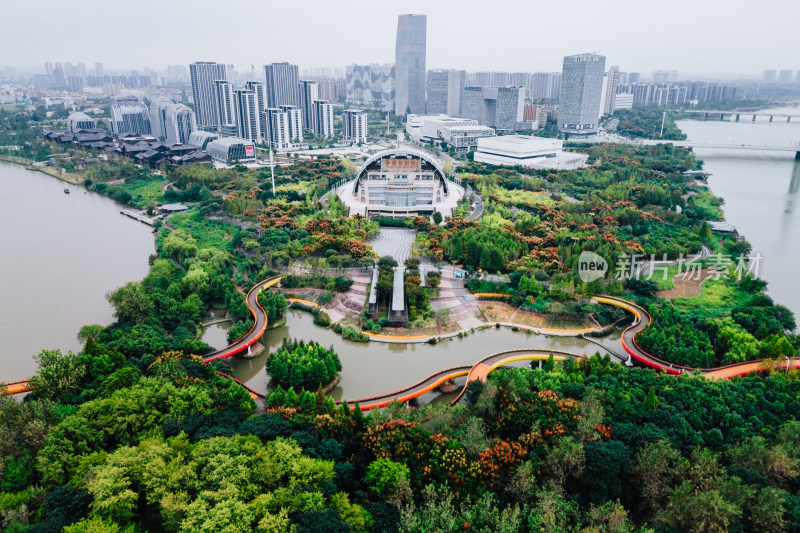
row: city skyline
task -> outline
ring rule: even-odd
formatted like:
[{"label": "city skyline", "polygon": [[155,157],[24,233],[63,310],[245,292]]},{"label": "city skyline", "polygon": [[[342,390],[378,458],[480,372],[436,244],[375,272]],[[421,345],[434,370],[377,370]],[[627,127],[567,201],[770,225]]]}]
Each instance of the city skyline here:
[{"label": "city skyline", "polygon": [[[478,2],[443,2],[432,4],[411,0],[400,7],[378,6],[358,0],[344,5],[313,2],[313,10],[289,5],[246,5],[256,12],[242,23],[256,27],[264,17],[276,17],[289,23],[273,26],[268,34],[259,32],[259,44],[246,46],[237,39],[198,41],[186,46],[169,27],[173,15],[187,17],[200,34],[215,21],[213,17],[201,17],[196,3],[178,2],[161,5],[147,1],[112,27],[106,24],[114,6],[90,0],[84,9],[77,11],[65,5],[38,1],[6,5],[7,19],[16,23],[0,31],[0,66],[41,69],[44,62],[103,63],[106,70],[152,67],[208,61],[232,64],[241,72],[273,62],[287,61],[304,68],[390,62],[394,56],[394,28],[399,14],[416,13],[428,15],[427,68],[541,72],[558,71],[561,57],[576,52],[598,52],[628,71],[676,70],[688,76],[757,77],[766,69],[797,69],[792,21],[800,14],[800,6],[767,0],[766,12],[781,13],[781,17],[752,19],[744,6],[721,4],[713,11],[722,23],[708,25],[702,17],[690,15],[697,4],[679,0],[673,9],[648,12],[637,3],[625,0],[610,6],[578,1],[574,10],[582,14],[570,21],[568,46],[564,43],[562,26],[537,24],[532,32],[529,20],[555,18],[562,9],[554,5],[520,5],[510,2],[494,3],[494,9],[478,11]],[[338,32],[322,46],[287,46],[289,35],[300,29],[315,31],[352,21],[355,15],[365,22],[359,32]],[[97,43],[106,42],[145,21],[153,30],[151,37],[132,47],[100,47]],[[41,35],[58,35],[69,27],[84,23],[96,29],[92,39],[61,40],[56,50]],[[680,28],[664,32],[664,38],[653,39],[653,33],[661,28]],[[739,22],[748,20],[748,35],[744,39]],[[149,17],[156,4],[162,17]],[[703,36],[681,43],[680,36]],[[234,10],[245,5],[233,1],[228,9]],[[470,38],[453,47],[454,40]]]}]

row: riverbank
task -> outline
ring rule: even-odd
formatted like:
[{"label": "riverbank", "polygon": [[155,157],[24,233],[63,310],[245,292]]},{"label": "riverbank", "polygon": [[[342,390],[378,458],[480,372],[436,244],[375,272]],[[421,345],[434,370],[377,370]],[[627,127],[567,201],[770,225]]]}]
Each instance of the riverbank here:
[{"label": "riverbank", "polygon": [[47,166],[36,166],[34,161],[28,159],[0,154],[0,161],[12,163],[23,166],[28,170],[40,172],[73,185],[81,185],[85,179],[85,175],[81,173],[62,173],[58,168]]}]

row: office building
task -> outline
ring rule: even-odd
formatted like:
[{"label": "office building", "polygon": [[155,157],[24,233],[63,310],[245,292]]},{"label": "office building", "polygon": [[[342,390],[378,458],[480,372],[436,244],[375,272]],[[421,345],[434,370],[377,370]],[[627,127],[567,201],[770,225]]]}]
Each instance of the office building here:
[{"label": "office building", "polygon": [[165,118],[165,124],[166,140],[170,145],[179,144],[189,144],[190,136],[196,129],[196,122],[195,113],[188,107],[182,104],[173,104],[166,109]]},{"label": "office building", "polygon": [[[395,64],[380,64],[374,63],[367,65],[360,65],[354,64],[346,66],[346,101],[386,110],[394,109],[393,105],[395,94],[394,88],[395,84]],[[332,99],[321,91],[320,98],[328,101]]]},{"label": "office building", "polygon": [[217,130],[219,122],[217,113],[218,103],[213,81],[227,79],[225,65],[212,62],[196,62],[189,66],[193,101],[196,113],[197,126],[201,129],[208,129]]},{"label": "office building", "polygon": [[299,83],[300,104],[301,116],[303,124],[303,129],[310,131],[316,131],[314,121],[316,116],[314,110],[314,102],[321,99],[319,93],[319,83],[314,81],[302,80]]},{"label": "office building", "polygon": [[125,134],[147,135],[151,135],[150,120],[148,108],[144,103],[139,101],[135,96],[121,96],[115,97],[110,109],[110,116],[109,120],[112,133],[118,137]]},{"label": "office building", "polygon": [[155,137],[160,140],[166,139],[167,135],[166,130],[166,111],[170,106],[175,105],[173,101],[167,98],[160,96],[155,96],[151,99],[149,108],[150,116],[151,134]]},{"label": "office building", "polygon": [[368,115],[366,111],[358,109],[345,109],[342,117],[343,133],[343,138],[357,144],[367,142],[368,130]]},{"label": "office building", "polygon": [[460,100],[462,92],[466,82],[466,71],[462,70],[438,70],[428,71],[426,85],[427,83],[427,90],[426,113],[430,115],[435,114],[443,114],[451,116],[460,116]]},{"label": "office building", "polygon": [[558,139],[519,135],[507,135],[505,136],[484,138],[478,139],[478,146],[474,156],[474,161],[494,165],[525,166],[535,168],[575,168],[583,166],[588,156],[580,154],[563,151],[563,141]]},{"label": "office building", "polygon": [[447,149],[452,148],[458,153],[465,153],[476,148],[478,139],[485,137],[492,137],[496,135],[495,130],[491,127],[479,125],[478,120],[452,117],[443,114],[433,115],[419,115],[409,114],[406,118],[406,131],[412,140],[438,146]]},{"label": "office building", "polygon": [[532,128],[533,125],[524,123],[524,88],[518,87],[465,87],[461,96],[461,117],[477,120],[479,124],[494,128],[499,131],[518,131]]},{"label": "office building", "polygon": [[258,98],[255,92],[246,88],[242,88],[233,90],[233,102],[235,110],[236,122],[236,135],[238,138],[245,139],[259,143],[263,142],[262,131],[262,120],[265,120],[265,116],[259,113],[259,105]]},{"label": "office building", "polygon": [[777,71],[775,70],[769,69],[771,70],[765,70],[763,76],[763,81],[765,82],[772,83],[776,81],[777,79]]},{"label": "office building", "polygon": [[218,121],[217,126],[217,130],[221,132],[229,132],[232,127],[234,131],[236,130],[237,118],[234,100],[234,93],[233,84],[226,80],[216,80],[214,83],[214,92],[217,103],[216,117]]},{"label": "office building", "polygon": [[281,106],[287,105],[300,107],[298,66],[285,62],[268,64],[264,66],[266,82],[267,104],[267,108],[277,108]]},{"label": "office building", "polygon": [[605,115],[612,115],[615,110],[615,102],[619,80],[619,66],[610,66],[607,74],[605,84],[606,82],[605,96],[604,100],[603,113]]},{"label": "office building", "polygon": [[325,137],[334,137],[334,119],[333,104],[320,100],[315,100],[312,105],[313,121],[313,133],[318,136]]},{"label": "office building", "polygon": [[282,106],[278,108],[269,108],[266,113],[269,135],[269,143],[275,150],[286,151],[304,147],[302,129],[301,111],[293,106]]},{"label": "office building", "polygon": [[561,90],[559,100],[558,122],[561,130],[568,133],[585,135],[594,134],[598,131],[598,125],[602,104],[603,79],[605,71],[605,57],[600,55],[588,53],[564,57],[562,75]]},{"label": "office building", "polygon": [[84,113],[80,112],[73,112],[68,116],[67,121],[68,131],[73,134],[75,134],[83,130],[94,130],[96,127],[96,121]]},{"label": "office building", "polygon": [[256,163],[256,153],[254,144],[251,141],[234,137],[225,137],[209,142],[206,149],[213,160],[224,164],[247,163]]},{"label": "office building", "polygon": [[426,15],[407,14],[398,16],[395,64],[395,114],[403,116],[408,113],[423,114],[425,110],[426,42]]},{"label": "office building", "polygon": [[349,208],[351,215],[358,213],[364,216],[378,215],[404,217],[420,214],[431,214],[438,211],[446,216],[450,215],[464,194],[463,188],[446,179],[441,164],[433,154],[419,150],[404,148],[384,151],[370,157],[360,169],[355,180],[347,183],[338,190],[339,197]]}]

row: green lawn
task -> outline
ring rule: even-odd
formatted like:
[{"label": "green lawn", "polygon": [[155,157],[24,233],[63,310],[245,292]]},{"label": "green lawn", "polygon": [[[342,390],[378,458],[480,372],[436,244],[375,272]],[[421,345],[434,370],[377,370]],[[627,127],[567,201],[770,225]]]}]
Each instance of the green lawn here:
[{"label": "green lawn", "polygon": [[211,247],[226,250],[227,245],[240,230],[238,227],[228,224],[214,221],[210,221],[200,216],[197,211],[190,211],[173,215],[168,219],[168,223],[174,227],[184,229],[197,239],[199,248],[204,248]]},{"label": "green lawn", "polygon": [[718,317],[730,315],[733,308],[745,305],[752,296],[739,290],[736,285],[735,281],[722,279],[718,280],[709,279],[703,283],[700,296],[688,298],[676,298],[672,303],[678,309],[690,312],[692,316],[706,318]]},{"label": "green lawn", "polygon": [[163,196],[163,192],[161,188],[165,181],[162,177],[156,176],[152,178],[132,180],[120,186],[123,189],[127,191],[132,195],[137,206],[142,207],[145,205],[154,204],[160,202]]}]

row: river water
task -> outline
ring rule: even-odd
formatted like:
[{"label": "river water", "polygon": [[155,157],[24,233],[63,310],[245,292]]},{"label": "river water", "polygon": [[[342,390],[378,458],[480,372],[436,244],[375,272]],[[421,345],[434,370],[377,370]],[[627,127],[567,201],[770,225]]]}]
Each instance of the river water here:
[{"label": "river water", "polygon": [[[710,149],[695,146],[695,152],[705,163],[704,168],[714,174],[709,180],[709,187],[715,195],[724,199],[723,209],[726,220],[737,228],[753,246],[753,252],[759,252],[763,257],[758,274],[769,283],[768,292],[777,303],[787,306],[800,318],[800,285],[798,281],[800,258],[800,161],[795,161],[793,152],[774,152],[739,149]],[[752,123],[750,116],[742,115],[740,122],[711,120],[707,121],[690,120],[678,121],[677,125],[687,134],[688,140],[699,143],[778,145],[797,145],[800,141],[800,110],[794,109],[788,112],[799,114],[790,124],[777,117],[770,124],[767,117]]]},{"label": "river water", "polygon": [[0,162],[0,281],[0,381],[12,381],[27,378],[37,370],[33,355],[44,349],[78,350],[81,346],[75,336],[82,325],[99,323],[105,325],[113,321],[112,308],[105,298],[105,293],[130,281],[140,281],[148,272],[148,256],[156,251],[150,227],[119,214],[120,206],[106,197],[86,191],[83,187],[69,185],[70,194],[64,194],[65,183],[47,175],[12,164]]},{"label": "river water", "polygon": [[[268,353],[278,348],[285,337],[316,341],[325,346],[332,346],[339,356],[343,368],[340,383],[330,394],[335,398],[352,400],[394,391],[411,385],[438,371],[456,366],[471,365],[492,354],[513,349],[547,349],[564,351],[582,355],[605,354],[606,350],[583,339],[570,337],[558,337],[511,330],[507,328],[479,330],[461,339],[445,340],[435,346],[425,343],[402,344],[373,342],[361,343],[344,340],[331,330],[314,325],[312,314],[303,311],[291,310],[287,312],[286,325],[268,331],[259,341],[268,349],[253,359],[232,359],[235,376],[259,392],[266,392],[269,380],[265,368]],[[608,336],[608,340],[616,353],[622,353],[621,344],[617,341],[620,330]]]}]

